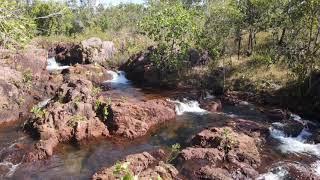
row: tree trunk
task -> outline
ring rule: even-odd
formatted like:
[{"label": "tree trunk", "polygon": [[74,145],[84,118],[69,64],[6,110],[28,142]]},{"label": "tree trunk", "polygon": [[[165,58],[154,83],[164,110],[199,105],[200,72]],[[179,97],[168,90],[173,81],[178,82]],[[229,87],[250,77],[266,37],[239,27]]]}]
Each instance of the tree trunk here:
[{"label": "tree trunk", "polygon": [[237,52],[238,60],[240,59],[241,43],[242,39],[241,33],[241,30],[238,29],[236,35],[237,48]]},{"label": "tree trunk", "polygon": [[278,42],[278,44],[279,46],[283,45],[284,41],[285,34],[286,32],[286,28],[283,28],[282,31],[280,38]]},{"label": "tree trunk", "polygon": [[247,55],[250,56],[252,54],[253,46],[253,32],[251,28],[250,28],[249,32],[248,45]]}]

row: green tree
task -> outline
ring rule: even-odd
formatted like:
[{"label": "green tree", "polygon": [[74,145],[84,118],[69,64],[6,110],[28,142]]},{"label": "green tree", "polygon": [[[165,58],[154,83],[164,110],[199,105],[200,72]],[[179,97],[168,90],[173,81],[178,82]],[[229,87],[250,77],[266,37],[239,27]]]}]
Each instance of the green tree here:
[{"label": "green tree", "polygon": [[19,7],[17,3],[15,1],[7,0],[0,0],[0,46],[2,46],[8,48],[13,48],[17,46],[20,46],[24,44],[33,36],[33,32],[34,24],[32,20],[28,17],[26,15],[23,9],[23,7]]},{"label": "green tree", "polygon": [[223,55],[225,46],[226,40],[230,39],[233,34],[239,29],[243,19],[243,16],[239,9],[236,6],[233,1],[226,1],[215,1],[208,4],[206,10],[205,21],[203,29],[198,39],[198,43],[202,49],[210,50],[209,51],[212,57],[217,57]]},{"label": "green tree", "polygon": [[153,2],[150,7],[149,13],[145,16],[140,24],[141,30],[149,37],[154,40],[157,44],[156,50],[153,54],[151,58],[155,64],[157,68],[161,71],[161,75],[170,72],[174,72],[180,69],[185,63],[187,53],[193,42],[196,33],[198,29],[194,21],[194,17],[192,12],[186,9],[181,2],[175,3],[166,1],[164,2]]},{"label": "green tree", "polygon": [[36,1],[33,6],[31,12],[32,17],[34,17],[36,23],[37,29],[39,35],[49,35],[64,34],[68,34],[72,28],[75,17],[70,8],[65,4],[60,2],[50,1],[48,2]]}]

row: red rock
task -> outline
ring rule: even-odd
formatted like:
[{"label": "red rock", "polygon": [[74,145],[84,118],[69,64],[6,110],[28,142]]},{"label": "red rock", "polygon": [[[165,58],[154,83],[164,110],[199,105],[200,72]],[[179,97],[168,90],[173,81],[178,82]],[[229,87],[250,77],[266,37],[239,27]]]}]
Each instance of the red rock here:
[{"label": "red rock", "polygon": [[[149,153],[147,152],[142,152],[144,153],[135,154],[127,156],[121,163],[129,163],[128,169],[135,175],[137,175],[139,179],[144,180],[154,179],[158,179],[159,176],[163,179],[179,179],[178,176],[178,172],[174,166],[170,165],[158,160]],[[93,180],[109,180],[116,179],[117,175],[118,174],[114,174],[114,171],[116,166],[113,166],[108,168],[104,168],[93,175]]]},{"label": "red rock", "polygon": [[58,145],[58,143],[65,142],[70,142],[74,141],[78,142],[85,139],[96,138],[100,136],[108,136],[109,132],[105,123],[105,119],[99,119],[95,108],[96,98],[92,92],[93,86],[91,82],[87,80],[82,80],[76,79],[64,84],[57,90],[55,98],[47,106],[43,113],[42,117],[35,116],[26,122],[25,129],[31,133],[37,135],[40,140],[39,142],[35,144],[35,150],[29,156],[28,160],[35,160],[32,158],[44,158],[52,155],[54,147]]},{"label": "red rock", "polygon": [[[260,143],[264,137],[264,128],[256,123],[245,120],[237,120],[227,123],[228,126],[218,128],[214,127],[206,129],[195,135],[191,141],[192,146],[182,150],[177,160],[177,164],[183,168],[182,174],[191,179],[254,179],[260,174],[254,169],[260,166],[261,160],[259,149]],[[249,129],[254,130],[250,132],[256,131],[255,135],[250,136],[247,134]],[[245,128],[246,123],[249,127]]]},{"label": "red rock", "polygon": [[111,129],[111,133],[121,136],[129,138],[134,138],[145,135],[149,129],[156,125],[175,118],[176,114],[174,109],[174,104],[171,103],[165,100],[149,100],[145,102],[136,101],[130,102],[129,101],[125,102],[117,101],[113,102],[111,106],[111,110],[112,118],[108,120],[108,124]]},{"label": "red rock", "polygon": [[205,100],[201,102],[200,105],[201,108],[212,112],[218,112],[222,111],[222,105],[220,100]]}]

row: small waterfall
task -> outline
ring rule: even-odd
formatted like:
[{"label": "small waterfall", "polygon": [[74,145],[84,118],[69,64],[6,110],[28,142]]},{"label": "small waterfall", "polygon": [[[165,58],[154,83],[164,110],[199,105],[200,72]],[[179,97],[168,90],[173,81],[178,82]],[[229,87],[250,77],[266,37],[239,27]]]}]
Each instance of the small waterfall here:
[{"label": "small waterfall", "polygon": [[112,79],[105,82],[107,82],[121,84],[129,84],[130,82],[125,76],[125,72],[121,71],[116,72],[112,71],[107,71],[108,73],[112,75]]},{"label": "small waterfall", "polygon": [[306,143],[306,141],[312,134],[305,128],[303,129],[297,137],[289,137],[281,130],[272,127],[268,130],[270,130],[271,137],[278,140],[281,144],[279,147],[282,153],[303,153],[313,155],[320,157],[320,144],[312,144]]},{"label": "small waterfall", "polygon": [[181,115],[185,113],[185,112],[198,113],[203,114],[208,113],[207,111],[199,107],[199,103],[197,101],[187,100],[188,99],[183,99],[183,102],[176,100],[167,100],[170,102],[174,102],[176,105],[175,109],[177,114],[177,115]]},{"label": "small waterfall", "polygon": [[264,174],[262,174],[256,179],[259,180],[280,180],[285,179],[285,177],[289,174],[287,170],[283,167],[279,166],[281,167],[277,167],[272,169],[268,172]]},{"label": "small waterfall", "polygon": [[48,58],[47,63],[47,68],[45,68],[49,71],[57,71],[70,68],[70,66],[62,66],[58,63],[56,61],[54,57],[50,58]]},{"label": "small waterfall", "polygon": [[39,102],[37,105],[39,108],[43,108],[44,107],[48,104],[51,99],[52,98],[48,98],[44,100]]}]

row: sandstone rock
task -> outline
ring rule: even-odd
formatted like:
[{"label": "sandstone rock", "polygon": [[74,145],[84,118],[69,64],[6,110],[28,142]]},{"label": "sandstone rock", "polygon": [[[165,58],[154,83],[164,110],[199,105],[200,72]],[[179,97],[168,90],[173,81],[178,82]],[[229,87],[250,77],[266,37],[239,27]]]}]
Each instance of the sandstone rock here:
[{"label": "sandstone rock", "polygon": [[296,121],[290,120],[288,120],[283,127],[281,127],[284,132],[289,136],[296,137],[300,134],[304,127],[302,124]]},{"label": "sandstone rock", "polygon": [[204,100],[200,102],[200,107],[203,109],[205,109],[212,112],[217,112],[222,111],[222,105],[220,100],[214,100],[216,101],[210,100]]},{"label": "sandstone rock", "polygon": [[41,86],[45,84],[48,73],[46,73],[47,51],[43,49],[39,49],[29,46],[25,50],[17,52],[12,52],[8,50],[1,54],[4,51],[1,51],[0,62],[0,124],[7,123],[11,123],[18,120],[20,117],[25,116],[28,112],[30,104],[33,104],[37,98],[41,97],[44,93]]},{"label": "sandstone rock", "polygon": [[[158,160],[149,153],[147,152],[142,152],[144,153],[135,154],[127,156],[122,162],[123,163],[127,162],[129,165],[128,169],[133,172],[134,175],[138,175],[139,179],[143,180],[156,179],[159,177],[166,180],[173,179],[179,179],[178,176],[178,172],[175,167],[169,164],[167,164],[160,160]],[[117,179],[117,174],[113,173],[116,167],[117,166],[111,166],[113,167],[103,169],[93,175],[93,179],[96,180],[108,180]]]},{"label": "sandstone rock", "polygon": [[35,151],[29,155],[27,159],[32,160],[35,158],[40,159],[53,155],[53,148],[61,142],[78,142],[85,139],[95,138],[101,136],[107,136],[109,133],[104,119],[99,118],[94,105],[96,102],[96,98],[92,93],[93,86],[91,82],[87,80],[79,80],[72,80],[69,82],[64,84],[57,90],[56,95],[50,103],[48,104],[46,109],[38,112],[29,120],[25,124],[23,128],[41,140],[35,145]]},{"label": "sandstone rock", "polygon": [[34,47],[30,47],[23,51],[25,52],[21,52],[17,54],[14,60],[14,62],[16,69],[21,69],[21,71],[30,70],[33,74],[35,76],[39,78],[39,77],[43,75],[44,72],[46,72],[47,61],[48,55],[47,51],[43,49],[38,49]]},{"label": "sandstone rock", "polygon": [[92,64],[87,64],[85,65],[79,65],[73,66],[70,68],[68,73],[69,79],[77,79],[84,78],[91,81],[92,82],[97,85],[99,85],[103,82],[112,79],[112,76],[108,73],[106,69],[101,66],[97,64],[96,65]]},{"label": "sandstone rock", "polygon": [[149,100],[145,102],[135,101],[132,102],[128,101],[124,102],[120,101],[113,101],[111,107],[111,114],[112,118],[108,121],[108,125],[110,128],[112,133],[121,136],[129,138],[133,138],[145,135],[151,127],[164,122],[170,120],[174,119],[176,115],[174,108],[174,104],[171,103],[165,100]]},{"label": "sandstone rock", "polygon": [[[255,169],[260,166],[261,160],[259,151],[259,147],[262,140],[266,136],[265,129],[256,123],[245,120],[235,120],[226,124],[227,126],[219,128],[214,127],[206,129],[197,134],[191,141],[192,147],[188,147],[182,151],[177,159],[177,163],[180,168],[178,168],[182,174],[191,179],[255,179],[259,174]],[[248,134],[254,134],[249,136]]]},{"label": "sandstone rock", "polygon": [[264,113],[269,117],[272,122],[284,120],[288,119],[289,115],[288,117],[288,113],[280,109],[272,109],[270,110],[265,110]]},{"label": "sandstone rock", "polygon": [[203,166],[205,167],[201,167],[196,173],[200,180],[201,179],[206,179],[223,180],[231,180],[233,179],[231,174],[225,169],[212,167],[208,166]]},{"label": "sandstone rock", "polygon": [[87,40],[82,41],[80,44],[62,44],[58,45],[55,49],[57,62],[58,62],[64,65],[84,64],[97,63],[102,63],[113,58],[116,52],[117,51],[113,42],[109,41],[102,41],[101,39],[93,37]]},{"label": "sandstone rock", "polygon": [[147,51],[145,52],[140,52],[134,55],[124,64],[120,67],[120,69],[125,71],[129,79],[139,83],[142,83],[156,85],[160,83],[160,74],[150,59],[150,56],[155,49],[153,48],[155,47],[149,47]]}]

